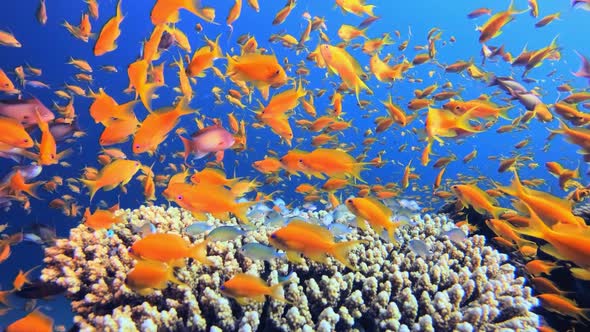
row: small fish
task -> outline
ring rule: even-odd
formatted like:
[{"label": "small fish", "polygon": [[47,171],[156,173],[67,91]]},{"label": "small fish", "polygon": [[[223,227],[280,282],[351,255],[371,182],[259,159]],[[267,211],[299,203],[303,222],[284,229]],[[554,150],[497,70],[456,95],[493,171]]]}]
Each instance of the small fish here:
[{"label": "small fish", "polygon": [[151,234],[157,233],[156,232],[156,226],[154,226],[151,222],[147,221],[140,226],[133,226],[133,232],[138,234],[142,236],[140,237],[145,237]]},{"label": "small fish", "polygon": [[173,273],[173,267],[165,263],[156,261],[149,261],[139,260],[135,266],[127,275],[125,282],[127,286],[144,296],[152,293],[154,289],[162,289],[166,288],[169,281],[180,285],[184,284],[176,278]]},{"label": "small fish", "polygon": [[277,300],[287,302],[287,301],[282,294],[282,285],[290,280],[284,281],[272,286],[267,286],[265,281],[256,276],[255,276],[242,273],[235,276],[221,285],[220,290],[224,295],[234,298],[239,304],[244,305],[248,303],[248,300],[253,300],[257,302],[265,302],[265,294]]},{"label": "small fish", "polygon": [[253,260],[260,260],[271,261],[276,258],[284,259],[285,255],[284,253],[280,253],[274,248],[263,244],[257,243],[248,243],[241,246],[240,250],[244,256],[249,258]]},{"label": "small fish", "polygon": [[213,226],[210,225],[205,222],[196,222],[186,227],[184,231],[188,234],[192,236],[196,236],[200,234],[208,231],[212,229]]},{"label": "small fish", "polygon": [[223,241],[229,241],[233,240],[239,236],[244,235],[246,232],[237,227],[233,226],[219,226],[207,234],[206,239],[214,242]]},{"label": "small fish", "polygon": [[408,245],[411,251],[415,254],[423,258],[429,258],[432,254],[430,250],[430,248],[424,241],[416,239],[414,239],[409,241]]},{"label": "small fish", "polygon": [[443,233],[443,235],[447,236],[452,242],[456,243],[460,243],[464,241],[467,237],[467,235],[459,228],[454,228],[450,230]]},{"label": "small fish", "polygon": [[273,210],[268,213],[265,218],[265,224],[269,227],[282,227],[285,223],[285,218],[278,212]]}]

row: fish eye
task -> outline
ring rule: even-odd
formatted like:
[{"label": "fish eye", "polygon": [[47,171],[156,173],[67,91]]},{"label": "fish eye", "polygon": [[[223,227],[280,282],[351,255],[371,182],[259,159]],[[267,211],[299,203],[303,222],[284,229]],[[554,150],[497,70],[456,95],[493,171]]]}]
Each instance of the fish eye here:
[{"label": "fish eye", "polygon": [[277,237],[277,235],[273,233],[273,235],[272,233],[270,237],[273,239],[276,239]]},{"label": "fish eye", "polygon": [[277,70],[275,73],[275,75],[278,75],[280,72],[280,70]]},{"label": "fish eye", "polygon": [[300,161],[298,162],[303,163],[303,160],[301,159],[298,160]]},{"label": "fish eye", "polygon": [[26,143],[30,141],[28,139],[24,139],[24,140],[22,141]]},{"label": "fish eye", "polygon": [[347,198],[346,203],[351,204],[353,204],[353,200],[352,199],[348,199]]},{"label": "fish eye", "polygon": [[180,195],[176,197],[178,198],[177,199],[181,200],[184,198],[182,197],[184,196]]},{"label": "fish eye", "polygon": [[458,104],[455,108],[455,110],[460,110],[460,106]]},{"label": "fish eye", "polygon": [[51,159],[55,159],[55,155],[53,154],[50,155]]},{"label": "fish eye", "polygon": [[135,146],[136,149],[139,149],[140,147],[139,143],[138,145],[137,143]]},{"label": "fish eye", "polygon": [[223,285],[221,285],[220,288],[220,290],[225,290],[225,286]]}]

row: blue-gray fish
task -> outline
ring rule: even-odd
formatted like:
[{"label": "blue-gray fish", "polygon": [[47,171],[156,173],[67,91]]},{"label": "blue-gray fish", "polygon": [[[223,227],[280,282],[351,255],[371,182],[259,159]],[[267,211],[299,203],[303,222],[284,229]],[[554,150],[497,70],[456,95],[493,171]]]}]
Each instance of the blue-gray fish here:
[{"label": "blue-gray fish", "polygon": [[285,222],[285,218],[279,213],[278,212],[273,210],[268,213],[265,218],[265,222],[267,226],[272,227],[280,227],[284,226]]},{"label": "blue-gray fish", "polygon": [[239,236],[245,234],[245,232],[239,228],[234,226],[219,226],[207,234],[206,238],[214,242],[221,241],[228,241],[233,240]]},{"label": "blue-gray fish", "polygon": [[429,247],[424,241],[416,239],[414,239],[409,241],[409,246],[410,250],[420,257],[427,258],[431,256],[432,254]]},{"label": "blue-gray fish", "polygon": [[185,228],[185,232],[190,235],[192,236],[196,236],[212,229],[212,226],[208,224],[205,222],[196,222],[192,224]]},{"label": "blue-gray fish", "polygon": [[467,235],[459,228],[454,228],[442,234],[446,235],[449,239],[450,240],[455,243],[460,243],[464,241],[467,237]]},{"label": "blue-gray fish", "polygon": [[284,253],[279,253],[275,248],[259,243],[247,243],[241,247],[241,251],[243,255],[253,260],[261,260],[270,261],[277,258],[283,259],[285,255]]},{"label": "blue-gray fish", "polygon": [[335,237],[343,237],[350,233],[352,230],[350,227],[344,224],[338,223],[331,223],[328,228]]}]

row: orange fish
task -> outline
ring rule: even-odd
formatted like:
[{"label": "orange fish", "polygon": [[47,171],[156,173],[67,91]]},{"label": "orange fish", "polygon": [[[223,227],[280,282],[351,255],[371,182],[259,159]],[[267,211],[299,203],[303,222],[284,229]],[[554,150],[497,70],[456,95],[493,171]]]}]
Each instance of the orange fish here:
[{"label": "orange fish", "polygon": [[57,148],[55,139],[49,128],[48,122],[42,120],[41,116],[37,110],[35,110],[38,125],[40,129],[42,134],[41,141],[39,145],[39,153],[37,157],[37,161],[39,165],[53,165],[59,163],[60,159],[69,154],[72,150],[67,149],[57,154]]},{"label": "orange fish", "polygon": [[546,309],[552,312],[573,317],[579,320],[583,320],[590,321],[590,309],[585,309],[579,308],[575,302],[571,300],[560,295],[554,294],[541,294],[536,296],[541,300],[542,306]]},{"label": "orange fish", "polygon": [[5,117],[0,117],[0,142],[11,146],[25,149],[30,148],[34,146],[33,140],[22,125],[21,123],[14,119]]},{"label": "orange fish", "polygon": [[300,253],[314,261],[321,263],[326,263],[328,254],[333,257],[351,270],[356,270],[348,260],[348,255],[354,246],[366,242],[361,240],[340,242],[334,242],[334,235],[327,229],[299,220],[292,220],[285,226],[276,231],[269,236],[269,243],[279,249],[285,251],[288,259],[295,263],[301,263],[302,259],[299,255]]},{"label": "orange fish", "polygon": [[160,111],[150,113],[142,123],[140,127],[135,134],[132,147],[133,153],[138,154],[148,152],[148,154],[153,155],[160,144],[166,139],[168,135],[177,124],[182,116],[194,113],[199,111],[188,108],[188,101],[183,97],[174,107],[173,109],[166,108]]},{"label": "orange fish", "polygon": [[357,226],[362,229],[366,230],[365,220],[380,237],[384,230],[387,231],[388,236],[391,243],[397,243],[395,236],[395,231],[400,227],[406,224],[404,221],[393,221],[393,212],[375,198],[370,197],[353,197],[346,199],[345,204],[349,211],[357,217]]},{"label": "orange fish", "polygon": [[117,4],[116,11],[116,15],[107,21],[101,30],[94,46],[93,52],[95,56],[100,56],[117,49],[116,41],[120,35],[121,31],[119,27],[124,18],[122,14],[121,8],[121,4],[122,0],[119,0]]},{"label": "orange fish", "polygon": [[248,304],[248,300],[253,300],[257,302],[265,302],[265,294],[279,301],[288,302],[282,295],[282,285],[290,280],[283,281],[272,286],[268,286],[261,278],[251,275],[243,273],[240,273],[223,283],[220,287],[220,291],[225,295],[236,299],[239,304],[244,305]]},{"label": "orange fish", "polygon": [[131,271],[127,275],[125,283],[128,287],[134,290],[139,294],[143,296],[149,295],[156,289],[161,290],[166,288],[169,281],[180,285],[184,284],[175,277],[173,267],[165,263],[158,261],[147,260],[149,261],[139,260]]},{"label": "orange fish", "polygon": [[479,213],[484,214],[489,213],[496,219],[498,219],[500,215],[506,211],[506,209],[496,206],[498,204],[497,200],[488,195],[487,193],[479,188],[475,185],[470,185],[467,184],[463,185],[454,185],[450,187],[465,208],[472,207]]},{"label": "orange fish", "polygon": [[172,200],[182,207],[190,211],[198,219],[206,219],[205,213],[210,213],[215,217],[224,220],[229,219],[228,213],[232,212],[242,223],[249,223],[247,215],[248,208],[257,202],[247,202],[237,203],[235,194],[223,187],[209,184],[192,185],[183,183],[174,183],[169,185],[163,193],[168,200]]},{"label": "orange fish", "polygon": [[242,55],[238,57],[234,57],[226,56],[228,62],[226,74],[233,80],[250,82],[259,89],[265,100],[268,99],[270,86],[277,88],[285,84],[288,79],[287,75],[283,67],[279,64],[275,55],[269,55],[255,54],[251,53]]},{"label": "orange fish", "polygon": [[482,27],[477,27],[480,32],[479,42],[483,43],[501,34],[501,29],[508,23],[513,20],[512,16],[520,13],[513,9],[513,0],[512,0],[509,7],[506,11],[500,12],[492,16]]},{"label": "orange fish", "polygon": [[[521,212],[526,212],[530,208],[534,210],[543,220],[547,225],[552,226],[559,223],[571,224],[578,226],[586,226],[585,222],[583,218],[576,216],[572,213],[572,202],[560,198],[544,192],[524,187],[521,182],[516,171],[514,171],[514,178],[510,187],[506,187],[502,186],[498,187],[501,191],[520,200],[520,201],[513,205]],[[523,203],[525,206],[519,203]]]},{"label": "orange fish", "polygon": [[6,327],[6,332],[21,332],[25,331],[46,332],[53,332],[53,319],[45,315],[38,310],[34,310],[26,316],[14,322]]},{"label": "orange fish", "polygon": [[170,264],[173,266],[185,266],[185,258],[192,258],[205,265],[212,265],[212,263],[207,257],[207,249],[208,239],[197,244],[193,245],[179,235],[175,234],[170,234],[154,233],[148,235],[134,243],[130,249],[131,253],[136,256],[142,258]]},{"label": "orange fish", "polygon": [[119,209],[119,205],[117,204],[107,210],[102,210],[98,209],[93,213],[91,215],[90,208],[87,207],[83,216],[84,221],[84,225],[93,229],[94,230],[107,229],[111,227],[115,223],[125,222],[121,216],[116,216],[113,212]]},{"label": "orange fish", "polygon": [[371,90],[359,76],[364,74],[362,68],[356,59],[343,49],[327,44],[322,44],[320,47],[320,51],[322,56],[325,61],[327,66],[332,73],[337,73],[340,77],[348,89],[352,89],[357,97],[357,101],[359,101],[359,95],[361,90],[366,90],[369,94],[373,94]]},{"label": "orange fish", "polygon": [[15,291],[20,291],[25,284],[30,284],[29,276],[31,272],[41,266],[36,266],[25,272],[21,271],[20,269],[18,274],[13,281],[13,286]]},{"label": "orange fish", "polygon": [[132,178],[141,167],[141,163],[137,161],[121,159],[117,159],[102,168],[95,180],[81,179],[79,180],[85,185],[86,185],[90,193],[90,199],[92,202],[92,199],[98,190],[104,188],[105,191],[109,191],[114,189],[119,186],[125,186]]}]

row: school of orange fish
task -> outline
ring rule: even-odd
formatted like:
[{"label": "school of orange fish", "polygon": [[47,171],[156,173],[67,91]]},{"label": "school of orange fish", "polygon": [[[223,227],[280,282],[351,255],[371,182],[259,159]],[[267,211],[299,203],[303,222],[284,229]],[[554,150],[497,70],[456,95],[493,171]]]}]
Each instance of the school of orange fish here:
[{"label": "school of orange fish", "polygon": [[[107,229],[115,222],[125,222],[113,214],[120,206],[104,209],[107,203],[92,201],[97,191],[121,190],[135,178],[141,182],[146,202],[154,202],[159,195],[203,219],[207,213],[226,221],[231,215],[248,225],[248,211],[254,204],[273,200],[272,194],[260,192],[260,186],[288,186],[291,176],[303,174],[310,180],[293,189],[307,202],[320,202],[331,210],[343,204],[358,218],[360,229],[369,226],[395,243],[395,229],[404,225],[382,201],[397,197],[410,189],[430,194],[434,200],[457,199],[460,205],[491,217],[485,223],[498,236],[493,239],[498,245],[511,248],[527,261],[525,268],[544,308],[581,322],[590,320],[588,309],[581,308],[550,279],[553,269],[569,269],[573,278],[590,281],[590,229],[583,219],[572,214],[573,205],[587,199],[590,189],[582,184],[578,169],[567,169],[556,161],[546,162],[547,171],[556,177],[561,191],[555,194],[534,189],[544,183],[544,179],[519,179],[518,168],[538,168],[533,153],[517,153],[500,161],[498,172],[514,172],[511,186],[493,183],[487,190],[480,188],[485,177],[444,178],[447,165],[458,159],[454,154],[431,161],[440,146],[494,129],[498,134],[527,130],[531,122],[559,123],[559,129],[550,129],[548,142],[556,135],[581,148],[583,161],[590,162],[590,117],[583,109],[590,109],[590,93],[564,83],[557,88],[568,96],[548,105],[537,89],[528,90],[518,81],[535,82],[527,76],[546,61],[560,61],[562,50],[556,37],[545,47],[513,55],[503,48],[489,45],[516,16],[526,12],[536,18],[540,12],[537,0],[529,0],[527,9],[517,10],[512,2],[506,10],[494,13],[485,7],[467,13],[467,19],[482,20],[478,30],[482,61],[480,66],[473,59],[444,64],[437,62],[438,48],[452,45],[456,38],[446,38],[439,28],[429,30],[425,45],[416,44],[414,58],[395,57],[388,53],[393,48],[403,54],[414,40],[404,39],[399,31],[371,37],[371,25],[379,23],[374,7],[363,0],[334,0],[342,14],[364,19],[358,26],[342,24],[331,38],[324,18],[305,11],[299,38],[285,32],[270,35],[269,42],[291,50],[301,62],[281,61],[267,48],[259,47],[260,36],[244,35],[237,37],[238,49],[221,47],[220,38],[205,37],[207,25],[217,22],[215,8],[203,6],[193,0],[156,0],[150,14],[153,30],[144,37],[140,58],[127,64],[130,97],[123,101],[112,98],[92,77],[93,65],[106,53],[117,52],[117,40],[125,30],[125,2],[118,0],[113,16],[98,30],[91,25],[99,16],[98,0],[85,0],[89,7],[77,24],[64,21],[63,26],[84,47],[92,47],[95,59],[68,59],[79,70],[74,83],[53,92],[68,103],[54,106],[57,115],[24,90],[49,86],[39,80],[43,70],[30,65],[0,69],[0,93],[13,97],[0,102],[0,156],[41,166],[68,167],[73,150],[61,148],[86,134],[76,125],[77,112],[88,112],[97,125],[104,128],[97,142],[102,148],[97,162],[102,167],[85,166],[80,179],[55,176],[43,181],[31,181],[41,169],[16,167],[0,184],[0,204],[7,207],[14,201],[31,211],[31,199],[39,199],[38,187],[56,196],[59,187],[67,186],[72,195],[58,195],[48,204],[73,219],[81,215],[84,224],[95,230]],[[128,276],[128,285],[143,295],[177,281],[171,268],[185,264],[185,258],[195,258],[195,264],[209,264],[206,257],[207,241],[193,245],[172,234],[151,234],[134,244],[131,251],[140,259]],[[358,241],[335,243],[329,231],[305,221],[296,219],[269,235],[269,242],[296,263],[300,254],[319,261],[328,253],[353,270],[345,256]],[[405,165],[402,176],[387,183],[367,184],[360,173],[390,164],[382,150],[371,159],[372,148],[385,130],[418,136],[421,142],[421,156]],[[387,97],[374,97],[371,87],[381,84],[395,87],[396,81],[427,82],[437,71],[497,87],[495,93],[470,100],[461,100],[462,91],[448,81],[415,90],[407,105],[399,105],[394,89]],[[266,149],[269,142],[251,140],[251,128],[273,131],[284,147],[311,145],[309,150],[291,148],[283,155],[269,148],[264,159],[252,162],[252,168],[264,176],[264,183],[245,177],[226,178],[223,152],[230,150],[245,158],[252,145]],[[270,287],[254,276],[238,275],[224,283],[222,292],[242,302],[247,299],[264,300],[265,295],[281,298],[277,291],[281,284]],[[7,331],[50,331],[54,321],[37,310],[8,326]],[[339,138],[355,128],[353,122],[361,111],[363,118],[374,118],[375,128],[365,131],[361,148],[350,142],[339,142]],[[225,20],[231,34],[243,11],[262,11],[257,0],[234,0]],[[213,95],[217,105],[228,103],[236,111],[221,115],[191,108],[203,94]],[[522,78],[497,77],[484,69],[486,61],[524,67]],[[417,185],[419,164],[440,169],[433,185],[426,189]],[[5,235],[0,242],[0,264],[10,257],[11,247],[22,241],[22,233]],[[331,74],[329,89],[313,88],[307,77],[313,69]],[[29,272],[19,271],[11,289],[0,292],[0,303],[8,304],[7,296],[30,282]],[[157,93],[172,86],[177,98],[168,106],[152,110]],[[0,30],[0,46],[5,53],[12,47],[22,47],[17,34]],[[271,23],[278,26],[292,17],[297,0],[288,0]],[[182,15],[195,15],[202,20],[193,31],[181,31],[176,24]],[[590,61],[580,53],[581,67],[571,75],[590,81]],[[162,146],[176,137],[184,144],[183,152],[165,155]],[[179,124],[182,118],[195,118],[199,130],[189,136]],[[432,65],[428,79],[412,77],[414,67]],[[36,18],[44,26],[48,20],[45,0],[40,0]],[[541,17],[534,25],[539,29],[559,18],[560,12]],[[315,109],[316,99],[328,98],[331,106],[323,115]],[[222,86],[204,87],[196,82],[205,77],[217,77]],[[75,109],[74,98],[92,98],[89,110]],[[572,7],[590,12],[590,0],[573,0]],[[80,206],[82,188],[89,191],[90,206]],[[122,76],[115,65],[102,65],[101,70]],[[153,166],[168,161],[164,174],[155,174]],[[477,157],[477,148],[462,158],[465,165]],[[527,137],[513,146],[519,152],[530,143]],[[206,168],[197,169],[195,159],[207,158]],[[294,137],[293,124],[309,135]],[[512,198],[512,206],[500,205],[499,198]],[[538,249],[553,259],[538,259]],[[174,85],[170,83],[166,72],[173,72]],[[129,144],[134,157],[126,158]],[[492,99],[504,100],[501,106]]]}]

